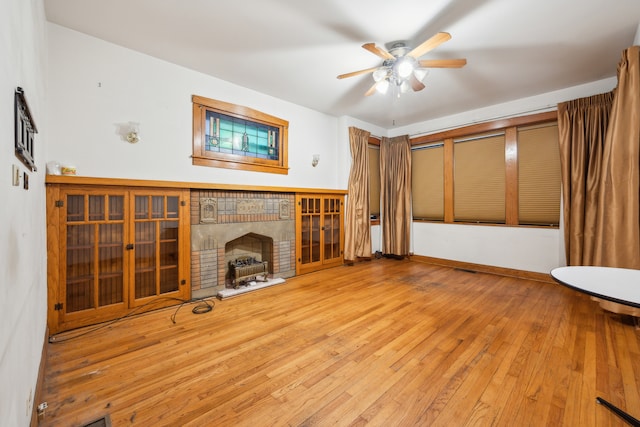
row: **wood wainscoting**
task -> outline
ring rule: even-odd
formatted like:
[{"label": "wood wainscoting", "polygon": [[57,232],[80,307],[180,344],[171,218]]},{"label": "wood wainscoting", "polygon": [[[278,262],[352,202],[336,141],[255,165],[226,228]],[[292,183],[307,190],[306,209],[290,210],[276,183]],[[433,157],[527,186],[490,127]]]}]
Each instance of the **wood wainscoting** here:
[{"label": "wood wainscoting", "polygon": [[640,417],[640,335],[628,317],[602,311],[588,296],[553,283],[468,271],[407,260],[376,259],[369,262],[332,268],[288,279],[285,283],[216,303],[213,311],[194,315],[191,306],[161,309],[97,329],[87,328],[58,334],[48,348],[45,395],[48,407],[43,426],[83,425],[108,413],[113,425],[250,426],[490,426],[623,426],[623,422],[596,401],[597,395]]}]

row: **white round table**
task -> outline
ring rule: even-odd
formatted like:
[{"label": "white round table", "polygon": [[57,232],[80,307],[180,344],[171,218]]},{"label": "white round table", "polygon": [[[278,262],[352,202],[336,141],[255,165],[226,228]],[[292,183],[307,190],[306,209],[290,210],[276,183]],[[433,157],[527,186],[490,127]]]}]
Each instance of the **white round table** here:
[{"label": "white round table", "polygon": [[[550,273],[554,280],[565,286],[590,295],[596,300],[615,303],[613,307],[602,306],[606,309],[611,308],[611,311],[620,312],[637,316],[640,308],[640,270],[608,267],[590,266],[567,266],[553,269]],[[640,421],[614,405],[598,396],[595,400],[609,409],[632,426],[640,427]],[[630,311],[616,309],[615,304],[620,304],[625,307],[631,307]]]},{"label": "white round table", "polygon": [[550,274],[555,280],[564,285],[598,298],[633,307],[640,308],[640,270],[608,267],[590,266],[571,266],[567,267],[561,267],[553,269]]}]

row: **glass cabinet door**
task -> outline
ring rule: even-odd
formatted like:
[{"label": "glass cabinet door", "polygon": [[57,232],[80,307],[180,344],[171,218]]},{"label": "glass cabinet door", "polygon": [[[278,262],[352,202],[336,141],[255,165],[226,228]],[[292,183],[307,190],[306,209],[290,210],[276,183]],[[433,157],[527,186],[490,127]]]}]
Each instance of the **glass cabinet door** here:
[{"label": "glass cabinet door", "polygon": [[320,241],[321,235],[321,199],[318,197],[300,197],[301,223],[301,258],[300,262],[304,265],[321,261],[321,245]]},{"label": "glass cabinet door", "polygon": [[342,216],[341,207],[341,198],[328,197],[324,199],[323,214],[323,231],[324,235],[323,244],[324,242],[323,259],[324,262],[331,261],[341,258],[342,254],[341,249],[341,220]]},{"label": "glass cabinet door", "polygon": [[66,315],[91,309],[95,310],[124,304],[125,274],[124,263],[125,229],[124,214],[125,194],[85,193],[83,194],[66,194],[64,201],[66,208],[66,237],[64,302],[62,309]]},{"label": "glass cabinet door", "polygon": [[47,187],[48,305],[48,326],[53,333],[116,319],[130,313],[136,306],[140,312],[176,304],[179,300],[188,300],[190,296],[189,238],[190,234],[189,213],[190,190],[113,186],[77,185]]},{"label": "glass cabinet door", "polygon": [[296,243],[297,259],[296,274],[302,274],[342,263],[343,239],[343,195],[309,195],[297,194],[296,199],[296,223],[297,239]]},{"label": "glass cabinet door", "polygon": [[140,301],[146,298],[176,293],[181,290],[179,275],[179,228],[180,224],[179,211],[179,195],[153,194],[135,194],[134,199],[134,284],[132,288],[132,305],[139,305]]}]

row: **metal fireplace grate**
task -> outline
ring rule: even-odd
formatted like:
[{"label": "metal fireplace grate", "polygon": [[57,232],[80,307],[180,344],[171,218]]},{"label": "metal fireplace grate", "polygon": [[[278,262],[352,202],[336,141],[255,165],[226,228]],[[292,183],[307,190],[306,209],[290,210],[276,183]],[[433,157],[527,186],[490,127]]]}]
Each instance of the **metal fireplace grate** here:
[{"label": "metal fireplace grate", "polygon": [[236,288],[241,284],[250,279],[257,279],[258,276],[262,276],[262,281],[267,280],[268,270],[268,261],[259,261],[252,257],[246,257],[241,257],[229,262],[230,274],[232,281],[233,287]]}]

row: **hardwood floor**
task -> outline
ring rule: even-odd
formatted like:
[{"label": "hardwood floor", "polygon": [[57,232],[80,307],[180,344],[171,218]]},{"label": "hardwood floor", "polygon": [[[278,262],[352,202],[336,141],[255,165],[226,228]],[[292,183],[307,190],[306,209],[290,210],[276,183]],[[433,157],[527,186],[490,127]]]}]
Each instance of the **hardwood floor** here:
[{"label": "hardwood floor", "polygon": [[626,424],[594,400],[600,396],[640,418],[640,333],[627,317],[604,312],[586,296],[556,284],[462,271],[415,262],[383,259],[321,271],[289,279],[285,283],[215,303],[214,311],[195,315],[187,305],[178,310],[175,325],[171,320],[175,307],[144,314],[71,339],[84,329],[59,335],[57,343],[49,344],[44,397],[48,405],[42,426],[80,426],[109,413],[113,426],[135,425],[146,426],[416,426],[618,426]]}]

